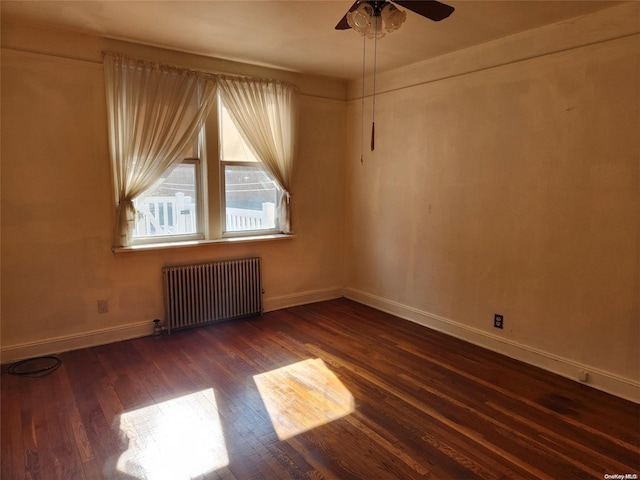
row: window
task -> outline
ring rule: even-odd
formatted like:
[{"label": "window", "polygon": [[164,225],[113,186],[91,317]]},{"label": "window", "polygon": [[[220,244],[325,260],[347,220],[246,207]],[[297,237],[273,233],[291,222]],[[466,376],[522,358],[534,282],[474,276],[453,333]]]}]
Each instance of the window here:
[{"label": "window", "polygon": [[198,196],[199,158],[186,158],[183,162],[170,171],[166,172],[153,187],[134,199],[134,205],[136,209],[136,220],[133,238],[158,237],[177,235],[195,235],[202,231],[198,224]]},{"label": "window", "polygon": [[224,103],[219,100],[219,117],[220,164],[223,189],[224,232],[227,234],[252,232],[279,231],[277,207],[278,208],[281,192],[276,183],[266,170],[258,161],[242,138],[231,118]]},{"label": "window", "polygon": [[[242,138],[218,95],[218,106],[211,109],[210,116],[197,140],[183,155],[184,160],[174,168],[165,172],[156,184],[134,199],[136,214],[132,243],[136,244],[205,239],[213,239],[225,236],[251,235],[280,232],[278,209],[282,193],[274,180],[253,154]],[[219,219],[215,212],[220,212]]]},{"label": "window", "polygon": [[182,155],[183,161],[172,169],[167,170],[153,186],[137,197],[133,201],[136,211],[136,215],[133,236],[135,243],[150,243],[163,241],[195,239],[204,239],[204,231],[202,217],[202,173],[199,143],[199,138]]}]

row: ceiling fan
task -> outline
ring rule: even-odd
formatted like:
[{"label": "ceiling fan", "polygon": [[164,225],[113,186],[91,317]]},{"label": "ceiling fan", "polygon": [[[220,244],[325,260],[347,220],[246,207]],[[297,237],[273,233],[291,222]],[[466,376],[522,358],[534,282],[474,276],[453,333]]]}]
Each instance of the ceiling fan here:
[{"label": "ceiling fan", "polygon": [[[346,30],[352,28],[362,34],[363,38],[372,38],[376,40],[393,31],[397,30],[406,19],[406,13],[398,9],[394,4],[398,5],[436,22],[449,17],[455,8],[434,0],[356,0],[348,11],[335,27],[336,30]],[[376,66],[375,42],[374,45],[373,94],[373,105],[371,139],[371,151],[375,150],[375,124]],[[364,88],[365,74],[363,57],[362,105],[364,111]],[[360,160],[363,164],[363,153]]]},{"label": "ceiling fan", "polygon": [[[440,21],[450,16],[455,8],[434,0],[356,0],[349,10],[334,28],[338,31],[353,28],[361,33],[379,37],[384,35],[380,28],[367,31],[366,27],[371,25],[371,19],[380,17],[385,25],[387,32],[395,30],[404,22],[406,14],[395,7],[394,3],[433,21]],[[379,25],[383,22],[375,21],[375,25]]]}]

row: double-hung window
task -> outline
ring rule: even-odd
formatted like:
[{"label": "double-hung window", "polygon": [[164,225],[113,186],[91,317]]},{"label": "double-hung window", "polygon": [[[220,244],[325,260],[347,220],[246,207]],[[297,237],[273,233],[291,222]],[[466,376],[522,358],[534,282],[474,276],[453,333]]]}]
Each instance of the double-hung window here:
[{"label": "double-hung window", "polygon": [[[279,232],[279,206],[282,192],[270,174],[252,152],[233,122],[226,107],[218,95],[217,104],[208,115],[217,117],[206,123],[195,142],[183,154],[182,162],[165,172],[153,186],[135,198],[136,220],[133,234],[134,244],[210,239],[227,236],[241,236]],[[210,223],[205,216],[214,216],[220,211],[220,218]],[[210,159],[217,144],[218,157]],[[209,228],[209,225],[219,225],[219,228]],[[213,147],[205,150],[205,143]]]},{"label": "double-hung window", "polygon": [[279,231],[278,216],[278,207],[282,193],[277,184],[269,173],[257,159],[242,137],[232,120],[223,102],[219,99],[218,117],[219,125],[219,145],[223,208],[224,213],[223,226],[224,233],[228,235],[251,232],[262,233]]}]

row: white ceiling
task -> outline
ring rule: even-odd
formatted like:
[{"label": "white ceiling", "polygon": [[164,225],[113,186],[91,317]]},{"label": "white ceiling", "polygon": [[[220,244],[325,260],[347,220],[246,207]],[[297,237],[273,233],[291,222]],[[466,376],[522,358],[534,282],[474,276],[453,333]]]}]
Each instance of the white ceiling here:
[{"label": "white ceiling", "polygon": [[[67,29],[220,58],[314,74],[350,79],[359,77],[362,73],[363,38],[353,30],[339,31],[333,29],[352,4],[354,0],[231,0],[171,1],[83,0],[61,1],[1,0],[2,18],[61,27]],[[434,22],[408,11],[406,23],[397,31],[386,36],[377,42],[377,68],[379,72],[396,68],[547,24],[559,22],[619,3],[610,1],[527,0],[501,1],[467,0],[445,1],[456,9],[450,17],[440,22]],[[372,51],[374,41],[367,41],[367,50]]]}]

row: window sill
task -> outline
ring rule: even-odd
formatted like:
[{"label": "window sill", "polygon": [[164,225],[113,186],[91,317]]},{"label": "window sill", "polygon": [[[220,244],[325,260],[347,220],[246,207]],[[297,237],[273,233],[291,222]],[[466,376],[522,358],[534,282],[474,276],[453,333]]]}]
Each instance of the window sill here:
[{"label": "window sill", "polygon": [[125,247],[113,247],[112,250],[115,255],[128,254],[140,252],[148,252],[160,250],[180,249],[184,248],[197,247],[206,245],[221,244],[246,243],[269,241],[290,239],[295,238],[295,234],[270,234],[268,235],[244,236],[228,237],[212,240],[197,240],[177,242],[156,243],[152,244],[136,245]]}]

